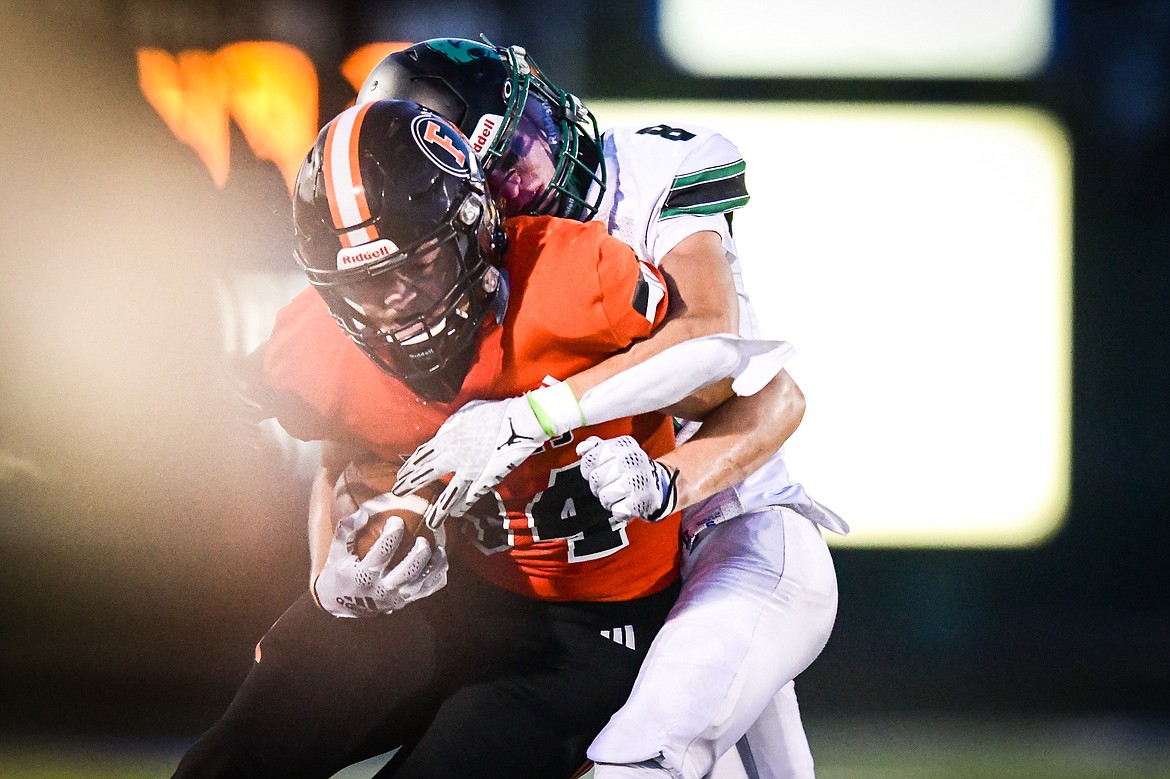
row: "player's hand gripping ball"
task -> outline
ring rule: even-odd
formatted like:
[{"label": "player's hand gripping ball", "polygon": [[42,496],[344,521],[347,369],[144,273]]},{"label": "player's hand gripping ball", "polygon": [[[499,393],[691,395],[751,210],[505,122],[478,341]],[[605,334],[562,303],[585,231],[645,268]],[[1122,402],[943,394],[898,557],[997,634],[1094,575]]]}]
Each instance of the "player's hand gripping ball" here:
[{"label": "player's hand gripping ball", "polygon": [[390,613],[433,593],[446,584],[447,565],[443,530],[431,531],[422,520],[429,501],[420,495],[397,497],[386,491],[395,478],[389,467],[366,464],[348,466],[334,489],[333,513],[336,527],[324,568],[313,582],[313,593],[322,608],[337,617],[363,617]]},{"label": "player's hand gripping ball", "polygon": [[[397,469],[392,463],[350,463],[341,474],[334,489],[333,518],[335,524],[357,511],[365,504],[370,515],[366,523],[355,535],[353,552],[359,559],[364,558],[385,530],[388,518],[397,515],[403,522],[406,534],[413,538],[423,534],[433,537],[423,520],[426,511],[442,489],[442,483],[429,484],[414,494],[397,497],[389,492],[397,477]],[[398,557],[405,553],[405,548],[400,548]]]}]

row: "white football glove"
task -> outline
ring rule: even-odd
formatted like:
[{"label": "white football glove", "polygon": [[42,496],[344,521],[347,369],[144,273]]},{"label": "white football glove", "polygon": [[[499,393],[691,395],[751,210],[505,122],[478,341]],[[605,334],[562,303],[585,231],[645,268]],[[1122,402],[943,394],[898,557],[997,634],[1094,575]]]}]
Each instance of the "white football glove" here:
[{"label": "white football glove", "polygon": [[592,435],[577,445],[576,453],[583,458],[579,467],[592,492],[615,519],[629,519],[638,517],[654,523],[673,512],[677,503],[677,472],[648,456],[635,439],[625,436],[604,440]]},{"label": "white football glove", "polygon": [[452,472],[451,481],[426,512],[425,519],[429,527],[436,528],[449,516],[459,517],[548,440],[582,422],[576,400],[567,384],[557,384],[506,400],[469,402],[447,419],[432,439],[418,448],[399,470],[397,480],[391,491],[396,497],[410,493]]},{"label": "white football glove", "polygon": [[336,617],[353,618],[387,614],[432,594],[446,585],[448,562],[441,535],[437,535],[437,544],[433,547],[425,536],[416,537],[412,547],[398,564],[385,570],[405,536],[405,524],[399,516],[389,517],[378,539],[363,558],[359,559],[354,552],[357,534],[377,511],[377,496],[338,522],[323,571],[312,581],[312,594],[322,608]]}]

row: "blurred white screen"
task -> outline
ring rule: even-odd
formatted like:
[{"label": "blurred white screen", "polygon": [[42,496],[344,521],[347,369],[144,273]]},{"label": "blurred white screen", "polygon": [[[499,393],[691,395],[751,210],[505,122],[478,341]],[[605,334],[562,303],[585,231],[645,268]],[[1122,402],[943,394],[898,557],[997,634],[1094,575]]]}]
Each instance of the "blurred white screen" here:
[{"label": "blurred white screen", "polygon": [[1044,64],[1052,45],[1053,0],[745,0],[660,0],[660,39],[669,57],[682,69],[697,75],[720,77],[820,77],[1019,78],[1034,73]]},{"label": "blurred white screen", "polygon": [[1064,130],[1045,113],[1010,108],[589,101],[607,124],[647,126],[684,120],[717,128],[741,148],[752,202],[735,216],[734,229],[746,281],[764,335],[791,341],[798,351],[788,367],[809,400],[805,419],[788,446],[788,466],[814,497],[842,514],[854,528],[844,544],[915,546],[1015,546],[1038,542],[1056,531],[1064,515],[1069,494],[1071,307],[1070,149]]}]

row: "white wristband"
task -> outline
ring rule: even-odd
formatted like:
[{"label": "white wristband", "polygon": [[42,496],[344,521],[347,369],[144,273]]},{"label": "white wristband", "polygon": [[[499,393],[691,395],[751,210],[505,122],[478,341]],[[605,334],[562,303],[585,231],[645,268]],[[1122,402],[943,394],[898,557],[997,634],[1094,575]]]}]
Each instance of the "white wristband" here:
[{"label": "white wristband", "polygon": [[588,424],[576,397],[566,381],[542,387],[525,394],[529,405],[545,433],[551,438],[561,435],[568,431]]}]

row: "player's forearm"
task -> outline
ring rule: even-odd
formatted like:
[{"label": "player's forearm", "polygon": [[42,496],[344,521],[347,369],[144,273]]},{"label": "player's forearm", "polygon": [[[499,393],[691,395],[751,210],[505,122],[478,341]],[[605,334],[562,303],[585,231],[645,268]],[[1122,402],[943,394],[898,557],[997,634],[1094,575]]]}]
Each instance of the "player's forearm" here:
[{"label": "player's forearm", "polygon": [[[574,428],[654,411],[670,410],[687,400],[695,413],[702,413],[725,399],[730,391],[743,395],[753,394],[777,373],[793,350],[788,343],[744,339],[738,336],[738,297],[720,235],[710,230],[689,235],[667,254],[661,268],[669,290],[671,316],[650,337],[631,346],[627,351],[553,385],[524,395],[545,434],[551,438]],[[714,386],[726,379],[736,379],[730,386]]]},{"label": "player's forearm", "polygon": [[733,397],[709,413],[698,433],[683,445],[659,458],[660,462],[677,471],[678,508],[684,508],[738,483],[760,467],[776,452],[799,426],[805,410],[804,396],[787,372],[782,371],[763,389],[754,395]]}]

